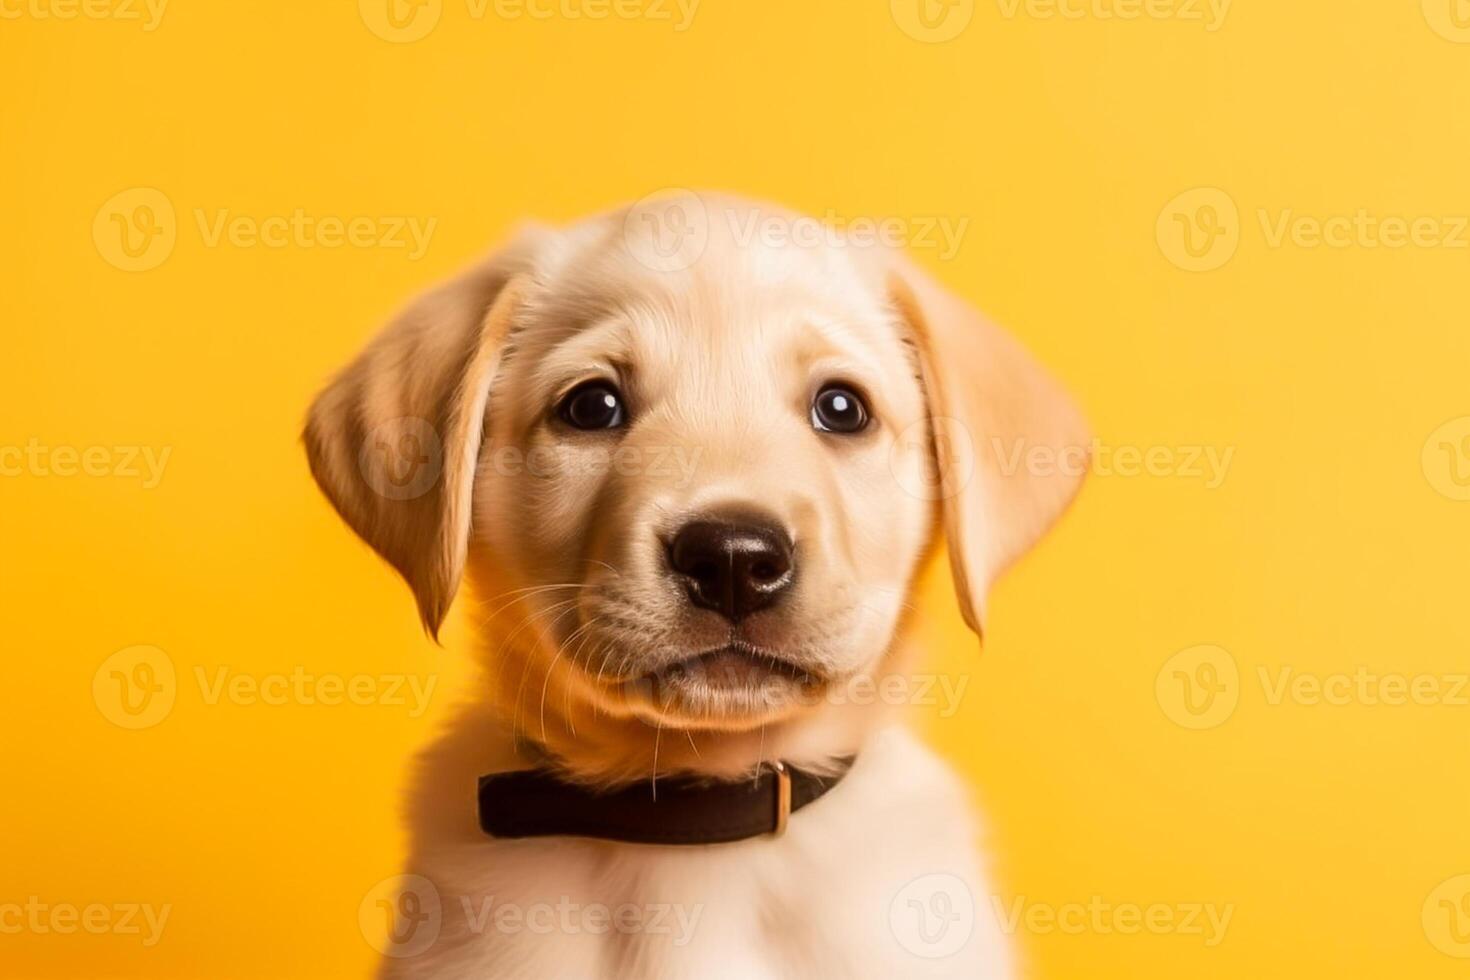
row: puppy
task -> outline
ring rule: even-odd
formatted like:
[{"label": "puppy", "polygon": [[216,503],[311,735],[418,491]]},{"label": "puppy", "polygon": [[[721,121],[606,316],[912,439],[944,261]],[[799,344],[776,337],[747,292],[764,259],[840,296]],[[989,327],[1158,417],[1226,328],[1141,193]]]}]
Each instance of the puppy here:
[{"label": "puppy", "polygon": [[[410,802],[411,857],[400,886],[384,977],[1011,977],[1012,955],[991,911],[963,786],[870,695],[913,664],[907,596],[923,558],[945,540],[963,616],[978,633],[987,589],[1062,513],[1078,489],[1089,435],[1073,404],[1021,347],[900,254],[849,240],[785,210],[721,195],[679,193],[557,230],[539,228],[408,307],[315,400],[304,435],[313,474],[345,521],[404,576],[428,632],[436,634],[463,577],[472,585],[485,681],[419,763]],[[780,810],[754,832],[722,825],[765,812],[739,794],[743,784]],[[553,802],[517,824],[535,798],[513,781],[529,775]],[[1061,465],[1018,466],[1040,449]],[[495,818],[522,831],[486,834]]]}]

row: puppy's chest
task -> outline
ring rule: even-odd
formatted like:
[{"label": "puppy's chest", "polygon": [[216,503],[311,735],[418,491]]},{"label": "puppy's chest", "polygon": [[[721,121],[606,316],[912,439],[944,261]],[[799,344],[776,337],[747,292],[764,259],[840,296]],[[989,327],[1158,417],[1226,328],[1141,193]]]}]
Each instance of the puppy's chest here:
[{"label": "puppy's chest", "polygon": [[895,751],[854,772],[841,787],[794,817],[785,836],[710,847],[642,847],[572,839],[485,842],[471,860],[445,858],[437,879],[451,878],[461,909],[446,907],[445,916],[479,914],[476,921],[450,924],[433,957],[447,974],[460,967],[490,976],[605,977],[770,977],[914,975],[915,959],[890,924],[895,901],[909,883],[938,872],[962,877],[976,884],[970,825],[963,804],[944,773],[929,764],[891,770],[904,753]]},{"label": "puppy's chest", "polygon": [[783,837],[705,848],[658,848],[547,843],[531,877],[487,882],[464,890],[478,897],[479,930],[465,939],[499,948],[495,960],[547,976],[614,977],[733,977],[864,976],[874,963],[891,958],[887,918],[892,894],[932,866],[922,851],[883,827],[813,808]]}]

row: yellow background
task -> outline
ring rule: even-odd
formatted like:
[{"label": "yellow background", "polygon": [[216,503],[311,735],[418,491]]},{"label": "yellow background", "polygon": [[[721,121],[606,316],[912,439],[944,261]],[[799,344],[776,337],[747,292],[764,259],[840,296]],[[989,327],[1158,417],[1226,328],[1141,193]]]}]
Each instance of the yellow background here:
[{"label": "yellow background", "polygon": [[[993,0],[952,8],[957,37],[935,44],[902,0],[704,0],[686,31],[667,19],[474,17],[466,0],[429,4],[434,29],[412,44],[385,40],[374,4],[173,0],[158,23],[54,15],[67,0],[6,0],[0,34],[1,445],[168,448],[162,480],[24,472],[0,478],[4,678],[0,685],[0,902],[171,904],[160,943],[128,935],[0,934],[0,974],[8,976],[361,976],[376,960],[358,927],[358,901],[401,860],[397,809],[407,761],[466,677],[466,628],[453,622],[441,652],[421,636],[407,589],[340,524],[309,480],[296,433],[308,398],[397,304],[490,246],[527,215],[559,222],[670,186],[718,187],[776,199],[813,213],[969,221],[958,254],[917,256],[1026,340],[1081,398],[1105,446],[1233,449],[1225,481],[1213,489],[1185,473],[1096,476],[1059,531],[995,593],[988,648],[977,658],[939,574],[928,575],[924,608],[938,668],[971,684],[957,714],[920,720],[986,807],[999,893],[1037,905],[1206,902],[1234,908],[1226,937],[1021,930],[1018,939],[1035,978],[1464,977],[1470,945],[1445,939],[1434,889],[1470,869],[1467,705],[1272,702],[1259,670],[1448,677],[1470,669],[1465,573],[1470,527],[1461,439],[1470,410],[1469,249],[1454,246],[1453,217],[1470,213],[1470,47],[1448,0],[1235,0],[1222,24],[1175,17],[1108,18],[1110,0],[1073,0],[1076,20]],[[194,669],[259,677],[300,667],[313,674],[437,677],[432,708],[206,703]],[[390,248],[209,245],[195,217],[292,215],[437,219],[425,256]],[[102,661],[140,643],[164,650],[178,671],[176,704],[156,726],[131,731],[111,722],[92,691]],[[108,262],[106,201],[137,187],[158,189],[177,213],[172,252],[154,268],[129,273]],[[1272,244],[1267,228],[1291,214],[1444,219],[1441,246]],[[1221,647],[1238,670],[1228,718],[1200,731],[1174,722],[1166,660],[1201,644]],[[1195,188],[1218,188],[1237,209],[1234,256],[1210,271],[1185,271],[1166,205]],[[1210,219],[1185,197],[1183,221]]]}]

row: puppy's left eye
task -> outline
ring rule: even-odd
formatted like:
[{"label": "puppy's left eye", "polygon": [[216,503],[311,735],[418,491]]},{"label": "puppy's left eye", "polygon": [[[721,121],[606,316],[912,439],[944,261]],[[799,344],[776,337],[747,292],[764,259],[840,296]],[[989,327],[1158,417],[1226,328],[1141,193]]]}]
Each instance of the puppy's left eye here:
[{"label": "puppy's left eye", "polygon": [[869,423],[869,413],[865,402],[854,390],[844,385],[834,384],[825,387],[818,393],[812,405],[811,418],[813,426],[819,431],[842,434],[852,434],[862,431]]},{"label": "puppy's left eye", "polygon": [[618,428],[623,425],[626,415],[622,397],[614,386],[604,381],[592,381],[578,386],[566,395],[558,406],[557,413],[562,420],[572,427],[583,430],[601,430]]}]

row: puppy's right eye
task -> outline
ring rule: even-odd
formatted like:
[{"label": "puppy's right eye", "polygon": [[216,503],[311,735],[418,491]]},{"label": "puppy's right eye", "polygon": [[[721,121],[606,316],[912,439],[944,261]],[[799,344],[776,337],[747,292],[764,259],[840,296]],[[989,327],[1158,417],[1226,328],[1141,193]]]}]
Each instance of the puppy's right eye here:
[{"label": "puppy's right eye", "polygon": [[558,407],[557,414],[567,424],[580,430],[603,430],[621,427],[625,423],[626,414],[622,397],[615,386],[605,381],[590,381],[575,388],[564,397]]}]

